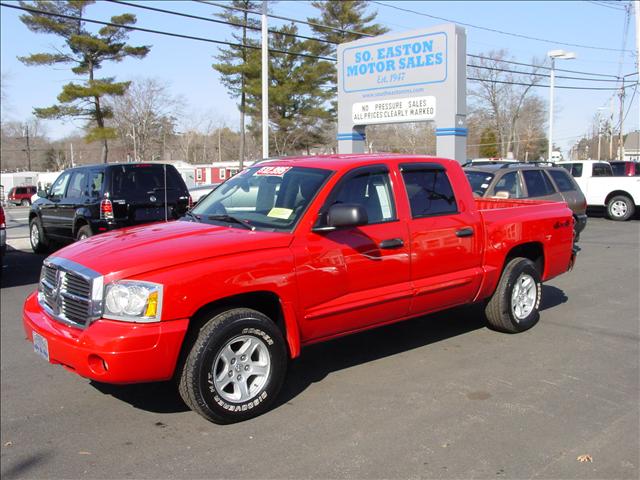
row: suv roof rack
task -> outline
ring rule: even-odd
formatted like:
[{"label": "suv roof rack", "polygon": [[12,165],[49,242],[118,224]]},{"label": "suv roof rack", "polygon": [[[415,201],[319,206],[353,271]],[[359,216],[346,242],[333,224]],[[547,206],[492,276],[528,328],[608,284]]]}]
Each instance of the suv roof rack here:
[{"label": "suv roof rack", "polygon": [[507,163],[501,166],[501,168],[508,168],[515,165],[516,166],[533,166],[552,167],[556,166],[556,164],[552,162],[544,161],[536,161],[532,162],[513,162]]}]

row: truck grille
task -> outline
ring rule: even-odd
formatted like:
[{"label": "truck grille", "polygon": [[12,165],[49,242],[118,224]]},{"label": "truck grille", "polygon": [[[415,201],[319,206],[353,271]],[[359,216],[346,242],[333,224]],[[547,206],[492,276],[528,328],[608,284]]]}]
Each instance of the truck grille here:
[{"label": "truck grille", "polygon": [[101,298],[102,277],[95,272],[71,261],[55,257],[45,260],[43,265],[39,287],[39,300],[42,307],[56,320],[82,328],[87,327],[91,320],[99,317],[101,307],[100,296]]}]

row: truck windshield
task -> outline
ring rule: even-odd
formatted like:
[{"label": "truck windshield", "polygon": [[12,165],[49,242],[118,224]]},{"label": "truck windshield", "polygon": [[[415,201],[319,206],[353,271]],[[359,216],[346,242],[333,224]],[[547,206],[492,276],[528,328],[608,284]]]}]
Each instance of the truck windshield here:
[{"label": "truck windshield", "polygon": [[277,166],[256,166],[243,171],[227,181],[199,203],[191,212],[190,218],[207,223],[224,223],[232,227],[245,225],[253,228],[279,230],[291,230],[295,225],[330,174],[329,170],[301,167]]},{"label": "truck windshield", "polygon": [[484,172],[474,171],[464,171],[469,181],[472,190],[475,196],[483,196],[490,184],[494,176],[493,174]]}]

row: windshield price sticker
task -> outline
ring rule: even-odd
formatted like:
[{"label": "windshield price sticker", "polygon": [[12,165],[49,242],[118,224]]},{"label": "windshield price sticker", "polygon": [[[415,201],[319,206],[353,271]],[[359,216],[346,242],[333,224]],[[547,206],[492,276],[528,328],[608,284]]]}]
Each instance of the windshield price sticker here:
[{"label": "windshield price sticker", "polygon": [[371,124],[405,122],[414,122],[435,119],[436,113],[436,98],[433,96],[425,96],[421,97],[405,98],[397,99],[354,103],[352,107],[352,120],[354,124]]},{"label": "windshield price sticker", "polygon": [[261,168],[257,171],[255,175],[260,176],[276,176],[281,177],[293,167],[284,167],[266,166]]}]

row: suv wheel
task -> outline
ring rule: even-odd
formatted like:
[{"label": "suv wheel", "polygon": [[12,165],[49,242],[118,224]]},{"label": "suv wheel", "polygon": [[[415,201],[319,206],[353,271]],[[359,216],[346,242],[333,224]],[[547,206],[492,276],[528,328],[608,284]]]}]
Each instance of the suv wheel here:
[{"label": "suv wheel", "polygon": [[225,311],[215,316],[204,325],[178,373],[179,391],[186,404],[193,410],[214,423],[224,424],[242,421],[256,416],[266,411],[275,399],[283,383],[287,364],[287,356],[285,344],[281,331],[268,316],[254,310],[243,308],[237,308]]},{"label": "suv wheel", "polygon": [[30,206],[31,203],[30,200],[26,199],[22,199],[21,202],[21,206]]},{"label": "suv wheel", "polygon": [[628,197],[624,195],[619,195],[610,199],[607,205],[607,212],[609,219],[617,221],[625,221],[633,216],[635,209],[634,202]]},{"label": "suv wheel", "polygon": [[89,226],[87,225],[83,225],[78,231],[76,236],[76,240],[78,241],[83,240],[92,236],[92,232]]},{"label": "suv wheel", "polygon": [[31,246],[34,253],[45,253],[48,249],[48,240],[47,240],[39,218],[35,217],[31,219],[29,226],[29,237]]}]

